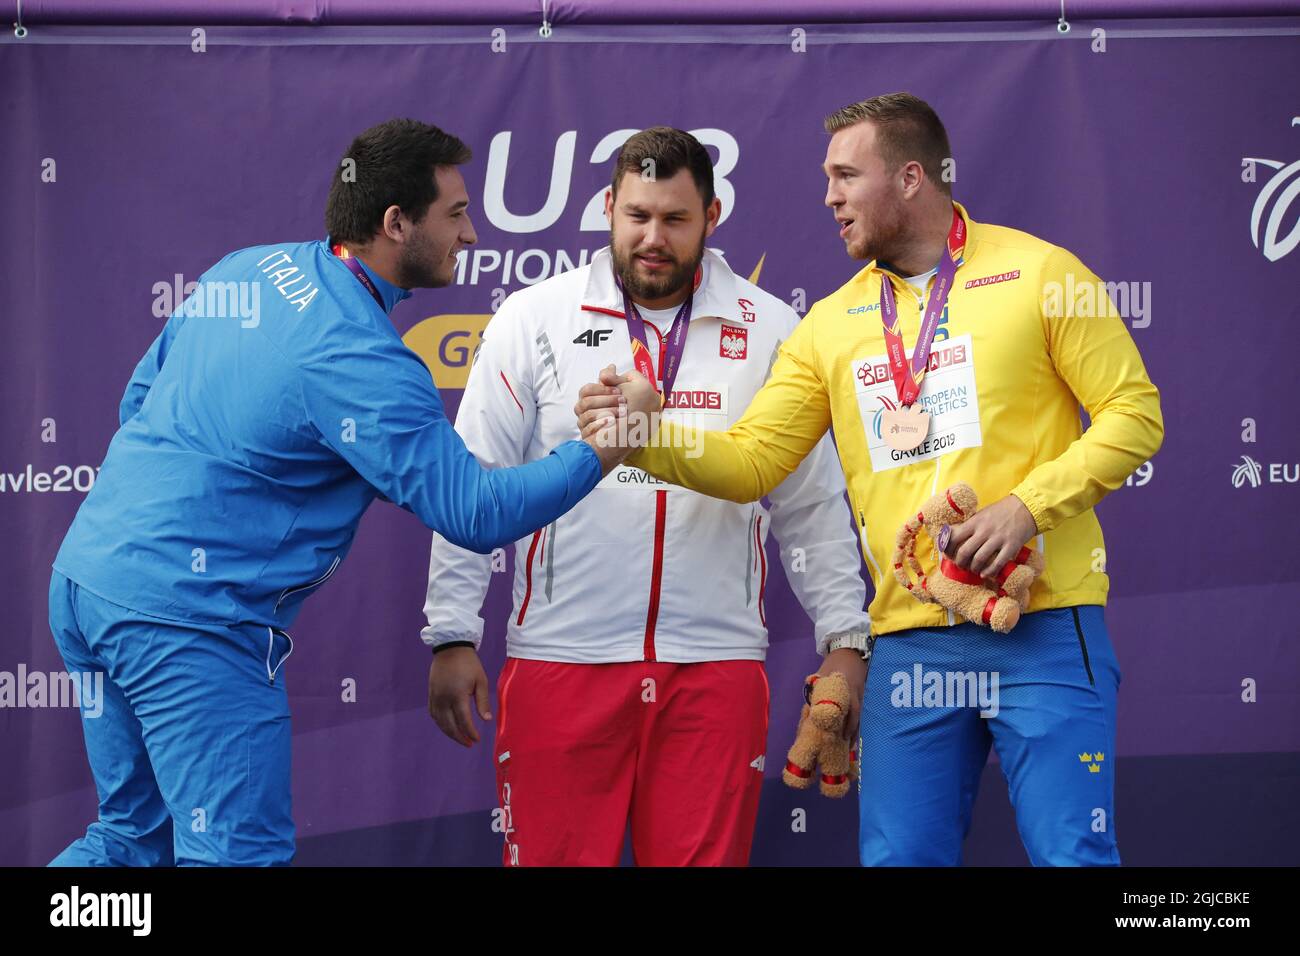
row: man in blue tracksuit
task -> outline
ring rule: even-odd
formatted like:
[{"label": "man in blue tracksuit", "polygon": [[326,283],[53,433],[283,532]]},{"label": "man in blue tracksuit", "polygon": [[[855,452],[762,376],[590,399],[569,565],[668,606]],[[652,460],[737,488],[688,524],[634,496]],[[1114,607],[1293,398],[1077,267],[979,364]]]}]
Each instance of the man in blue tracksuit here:
[{"label": "man in blue tracksuit", "polygon": [[377,496],[388,498],[461,547],[484,553],[553,522],[584,496],[624,453],[596,442],[566,441],[544,459],[515,468],[484,471],[453,429],[426,367],[398,336],[388,314],[414,288],[449,284],[458,250],[475,241],[459,166],[470,158],[465,144],[433,126],[397,119],[362,133],[336,170],[325,217],[330,240],[271,244],[233,252],[211,268],[144,355],[128,384],[107,456],[56,557],[49,595],[51,628],[69,672],[105,672],[104,713],[82,721],[99,800],[99,817],[53,863],[70,865],[283,864],[293,858],[289,710],[281,667],[293,648],[287,632],[304,599],[328,579],[348,552],[361,516]]}]

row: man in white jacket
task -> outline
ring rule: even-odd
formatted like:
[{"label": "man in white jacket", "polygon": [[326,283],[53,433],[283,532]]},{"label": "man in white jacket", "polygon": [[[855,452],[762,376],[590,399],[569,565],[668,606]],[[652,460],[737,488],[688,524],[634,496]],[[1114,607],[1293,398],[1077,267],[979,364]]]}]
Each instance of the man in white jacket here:
[{"label": "man in white jacket", "polygon": [[[764,775],[769,696],[765,673],[766,534],[776,532],[789,581],[814,624],[818,653],[845,646],[867,653],[870,623],[835,450],[827,439],[770,495],[771,513],[760,503],[738,505],[658,481],[636,468],[619,466],[567,515],[516,543],[514,605],[507,631],[508,659],[498,683],[500,717],[495,744],[498,791],[506,826],[506,865],[616,865],[630,821],[634,857],[639,865],[746,864]],[[659,126],[634,135],[621,150],[605,200],[612,242],[587,264],[507,297],[485,331],[454,427],[484,467],[506,467],[533,460],[577,433],[573,404],[579,389],[605,366],[633,364],[665,394],[665,415],[696,427],[725,429],[737,419],[766,379],[777,350],[800,320],[788,305],[741,278],[704,245],[721,215],[708,153],[690,133]],[[478,740],[469,701],[489,720],[487,679],[477,654],[492,558],[460,549],[434,534],[423,637],[434,651],[429,710],[445,733],[467,746]]]}]

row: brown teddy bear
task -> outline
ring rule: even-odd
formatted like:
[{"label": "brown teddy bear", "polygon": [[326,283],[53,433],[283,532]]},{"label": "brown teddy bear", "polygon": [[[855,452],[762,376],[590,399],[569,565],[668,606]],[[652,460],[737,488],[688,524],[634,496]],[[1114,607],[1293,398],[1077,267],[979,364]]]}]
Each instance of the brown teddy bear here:
[{"label": "brown teddy bear", "polygon": [[811,675],[806,678],[804,689],[805,703],[801,712],[796,738],[788,754],[787,764],[782,775],[785,784],[797,789],[806,789],[811,786],[814,770],[820,765],[820,789],[824,796],[840,798],[848,791],[850,780],[858,777],[856,751],[843,736],[844,722],[850,713],[850,694],[847,680],[840,672],[832,672],[825,675]]},{"label": "brown teddy bear", "polygon": [[[1041,552],[1025,547],[993,577],[985,578],[959,567],[942,553],[944,527],[964,522],[979,509],[975,491],[968,484],[958,483],[930,498],[915,517],[909,520],[898,532],[894,560],[894,574],[899,583],[924,603],[937,603],[971,621],[987,625],[1000,634],[1009,632],[1028,608],[1030,588],[1045,566]],[[939,548],[941,556],[938,574],[933,578],[926,577],[915,555],[917,535],[923,527]],[[910,567],[920,581],[914,583],[907,573]]]}]

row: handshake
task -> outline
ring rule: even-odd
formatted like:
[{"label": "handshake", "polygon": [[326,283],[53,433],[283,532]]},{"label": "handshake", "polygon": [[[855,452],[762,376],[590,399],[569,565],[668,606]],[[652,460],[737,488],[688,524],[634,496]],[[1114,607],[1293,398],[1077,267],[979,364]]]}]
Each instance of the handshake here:
[{"label": "handshake", "polygon": [[580,431],[580,437],[594,449],[601,462],[603,474],[607,474],[634,451],[648,444],[657,430],[663,399],[655,385],[634,369],[620,375],[612,364],[601,371],[599,382],[582,386],[574,409]]}]

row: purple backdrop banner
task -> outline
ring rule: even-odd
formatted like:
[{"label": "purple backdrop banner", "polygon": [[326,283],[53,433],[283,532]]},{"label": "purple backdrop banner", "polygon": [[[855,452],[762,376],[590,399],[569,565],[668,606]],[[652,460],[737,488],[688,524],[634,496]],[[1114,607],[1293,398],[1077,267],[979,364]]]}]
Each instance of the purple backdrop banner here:
[{"label": "purple backdrop banner", "polygon": [[[1118,727],[1117,832],[1126,863],[1300,863],[1300,644],[1297,632],[1300,445],[1293,398],[1300,347],[1300,19],[1079,22],[1063,37],[1051,17],[1039,22],[888,27],[563,27],[544,40],[531,26],[343,28],[33,28],[26,40],[0,39],[0,156],[6,227],[0,234],[0,600],[0,674],[60,671],[45,615],[50,562],[115,429],[118,402],[133,366],[161,328],[159,301],[234,248],[321,236],[330,171],[356,132],[386,118],[411,115],[454,131],[476,150],[465,172],[479,238],[449,289],[418,292],[392,316],[455,408],[478,334],[502,295],[584,261],[608,239],[596,205],[616,149],[632,130],[663,123],[694,131],[714,153],[725,218],[711,242],[739,272],[804,308],[855,273],[822,200],[823,115],[861,97],[905,88],[931,101],[948,126],[957,164],[954,194],[977,220],[1016,226],[1069,248],[1124,296],[1133,336],[1162,395],[1167,433],[1163,449],[1100,507],[1111,580],[1110,629],[1123,671]],[[500,857],[489,743],[466,751],[443,737],[426,714],[427,649],[419,642],[429,535],[412,515],[379,503],[364,520],[351,557],[300,616],[287,675],[294,721],[294,796],[302,862],[496,863]],[[74,707],[0,707],[0,864],[42,864],[82,831],[97,805]],[[770,599],[772,728],[755,863],[853,862],[855,806],[782,789],[778,770],[793,733],[802,676],[816,666],[810,626],[774,560]],[[967,853],[968,862],[1023,862],[996,769],[988,771]],[[493,678],[501,665],[510,573],[497,573],[488,596],[484,659]],[[791,832],[794,807],[808,809],[807,833]]]}]

